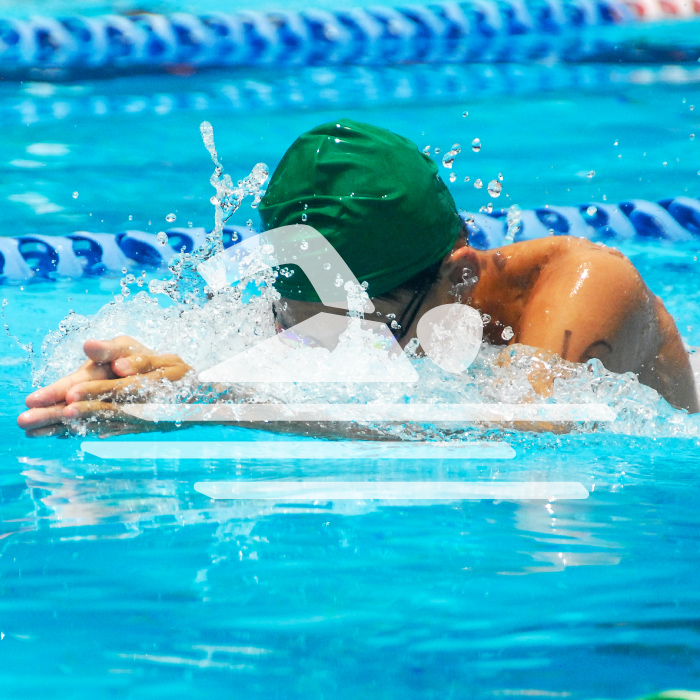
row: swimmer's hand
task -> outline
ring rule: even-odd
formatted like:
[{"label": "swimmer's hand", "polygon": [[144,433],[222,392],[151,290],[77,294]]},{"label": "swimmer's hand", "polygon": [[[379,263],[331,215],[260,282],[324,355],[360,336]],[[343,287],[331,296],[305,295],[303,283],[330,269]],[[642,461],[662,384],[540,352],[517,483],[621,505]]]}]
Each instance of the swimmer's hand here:
[{"label": "swimmer's hand", "polygon": [[148,424],[125,414],[119,408],[119,401],[133,395],[139,390],[163,380],[176,381],[184,377],[192,368],[176,355],[159,355],[133,338],[126,336],[119,336],[110,341],[88,340],[83,347],[88,360],[79,369],[54,383],[30,394],[25,400],[28,410],[18,416],[18,425],[31,437],[54,435],[65,431],[67,423],[78,420],[96,419],[102,424],[99,432],[110,434],[133,432],[148,429]]}]

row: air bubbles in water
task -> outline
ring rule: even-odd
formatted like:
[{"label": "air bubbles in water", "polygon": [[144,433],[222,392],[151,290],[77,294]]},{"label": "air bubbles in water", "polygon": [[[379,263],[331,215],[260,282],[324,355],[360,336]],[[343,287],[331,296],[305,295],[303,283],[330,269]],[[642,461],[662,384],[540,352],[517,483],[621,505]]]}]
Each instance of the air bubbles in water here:
[{"label": "air bubbles in water", "polygon": [[597,207],[596,207],[592,205],[588,207],[587,207],[586,211],[587,215],[592,216],[594,216],[597,212]]},{"label": "air bubbles in water", "polygon": [[309,245],[307,241],[305,240],[303,240],[300,245],[300,249],[303,250],[307,250],[309,247]]},{"label": "air bubbles in water", "polygon": [[301,219],[304,223],[305,222],[308,220],[308,215],[304,212],[303,214],[302,212]]},{"label": "air bubbles in water", "polygon": [[468,115],[468,111],[465,110],[462,114],[463,117],[467,117]]},{"label": "air bubbles in water", "polygon": [[590,179],[594,177],[595,175],[595,171],[593,170],[589,170],[586,176],[586,177]]},{"label": "air bubbles in water", "polygon": [[133,219],[133,215],[129,215],[128,218],[129,221],[132,221]]},{"label": "air bubbles in water", "polygon": [[479,152],[481,149],[481,142],[479,138],[474,138],[471,145],[474,152]]},{"label": "air bubbles in water", "polygon": [[502,182],[504,178],[503,179],[503,174],[504,173],[500,172],[498,174],[498,179],[501,183]]},{"label": "air bubbles in water", "polygon": [[453,172],[452,172],[449,177],[449,181],[451,182],[455,182],[457,178],[456,174]]},{"label": "air bubbles in water", "polygon": [[507,341],[511,340],[514,336],[514,332],[510,326],[506,326],[508,327],[505,327],[501,335],[502,338]]},{"label": "air bubbles in water", "polygon": [[427,145],[423,150],[422,152],[427,155],[430,155],[430,145]]},{"label": "air bubbles in water", "polygon": [[161,231],[157,233],[156,238],[159,244],[164,245],[168,244],[168,235],[163,231]]},{"label": "air bubbles in water", "polygon": [[177,218],[175,214],[173,213],[169,213],[165,218],[166,221],[170,223],[174,222],[176,219]]},{"label": "air bubbles in water", "polygon": [[78,191],[74,191],[72,194],[72,197],[75,199],[77,199],[79,195],[79,193]]},{"label": "air bubbles in water", "polygon": [[495,198],[501,195],[502,188],[502,184],[496,180],[492,180],[488,185],[488,192],[491,197]]},{"label": "air bubbles in water", "polygon": [[478,189],[481,189],[483,186],[481,179],[477,179],[474,183],[474,187]]}]

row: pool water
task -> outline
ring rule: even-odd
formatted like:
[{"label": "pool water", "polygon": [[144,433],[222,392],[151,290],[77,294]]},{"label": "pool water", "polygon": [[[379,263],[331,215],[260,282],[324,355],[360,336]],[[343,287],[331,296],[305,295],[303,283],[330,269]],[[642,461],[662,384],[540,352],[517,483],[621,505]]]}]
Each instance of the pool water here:
[{"label": "pool water", "polygon": [[[298,461],[294,447],[301,439],[236,428],[200,427],[167,435],[169,440],[281,440],[278,460],[102,460],[81,451],[81,438],[30,440],[13,425],[42,359],[41,340],[70,313],[92,315],[119,294],[119,277],[98,278],[3,284],[5,333],[0,342],[1,449],[0,476],[0,694],[3,699],[84,698],[479,698],[510,697],[631,698],[670,687],[700,688],[700,534],[697,421],[687,418],[673,437],[659,437],[652,422],[639,434],[504,434],[517,453],[513,461]],[[235,180],[262,160],[274,168],[289,143],[303,130],[341,115],[378,123],[443,152],[460,142],[451,188],[460,207],[474,211],[492,200],[472,183],[503,175],[504,192],[495,203],[522,207],[700,194],[700,81],[694,66],[620,66],[542,66],[511,75],[504,66],[401,68],[357,72],[315,69],[302,75],[232,72],[53,84],[34,82],[0,84],[1,234],[162,229],[171,211],[180,225],[212,225],[210,165],[198,128],[205,118],[213,124],[219,153]],[[275,505],[210,499],[193,489],[199,481],[294,478],[346,480],[577,481],[591,493],[585,501],[468,501],[391,506],[368,502]],[[629,243],[621,246],[672,313],[687,344],[700,347],[700,244]],[[256,214],[246,203],[236,215],[241,224]],[[475,137],[483,144],[478,154],[468,146]],[[376,96],[375,87],[391,86],[392,92]]]}]

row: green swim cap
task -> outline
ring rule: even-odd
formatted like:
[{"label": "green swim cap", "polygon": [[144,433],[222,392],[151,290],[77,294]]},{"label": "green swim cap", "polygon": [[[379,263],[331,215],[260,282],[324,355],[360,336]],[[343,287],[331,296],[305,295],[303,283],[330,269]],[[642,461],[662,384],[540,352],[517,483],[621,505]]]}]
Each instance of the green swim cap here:
[{"label": "green swim cap", "polygon": [[[321,125],[302,135],[292,144],[272,176],[268,189],[259,206],[260,215],[265,229],[303,223],[315,228],[329,240],[361,283],[367,281],[369,297],[377,297],[393,289],[446,256],[457,240],[462,224],[452,197],[439,175],[436,163],[407,139],[378,127],[347,119]],[[289,265],[292,276],[279,275],[275,286],[284,297],[312,301],[320,300],[306,276],[298,267]]]}]

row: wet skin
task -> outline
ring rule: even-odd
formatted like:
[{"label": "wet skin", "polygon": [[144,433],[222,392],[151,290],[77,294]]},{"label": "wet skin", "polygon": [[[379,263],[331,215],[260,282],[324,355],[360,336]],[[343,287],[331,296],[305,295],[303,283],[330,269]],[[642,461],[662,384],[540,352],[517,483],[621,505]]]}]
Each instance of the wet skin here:
[{"label": "wet skin", "polygon": [[[399,331],[402,345],[415,336],[421,314],[436,306],[461,301],[491,316],[484,335],[493,344],[521,344],[572,362],[583,362],[596,357],[612,372],[634,372],[642,382],[654,388],[674,407],[699,412],[692,370],[676,325],[659,298],[652,294],[630,261],[616,250],[573,237],[555,237],[519,243],[484,252],[460,244],[444,259],[435,283],[430,287],[411,323]],[[158,355],[132,338],[122,336],[110,341],[90,340],[84,345],[88,361],[77,371],[27,396],[28,409],[18,417],[18,425],[32,436],[55,434],[66,422],[81,418],[99,417],[105,433],[112,434],[138,431],[149,427],[120,412],[118,401],[146,384],[167,379],[175,382],[193,369],[176,355]],[[278,329],[291,327],[322,311],[345,314],[317,303],[282,300],[274,308]],[[381,321],[393,314],[399,319],[414,295],[404,288],[390,297],[372,299]],[[548,378],[538,377],[532,384],[539,393],[548,393]],[[515,334],[507,342],[501,337],[506,326]]]}]

